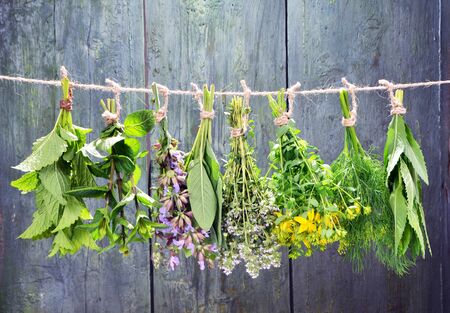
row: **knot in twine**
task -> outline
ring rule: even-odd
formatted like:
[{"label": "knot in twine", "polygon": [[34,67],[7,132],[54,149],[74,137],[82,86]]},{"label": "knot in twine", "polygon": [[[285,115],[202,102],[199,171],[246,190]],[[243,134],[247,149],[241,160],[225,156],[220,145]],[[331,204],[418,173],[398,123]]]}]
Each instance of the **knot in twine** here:
[{"label": "knot in twine", "polygon": [[[60,100],[59,105],[61,110],[62,109],[68,111],[72,111],[73,95],[72,87],[70,83],[69,84],[68,97],[69,98]],[[60,75],[61,79],[65,79],[68,77],[68,73],[67,69],[63,66],[61,66],[60,69]]]},{"label": "knot in twine", "polygon": [[157,123],[159,123],[167,116],[168,106],[169,90],[167,86],[157,84],[159,90],[163,96],[164,99],[164,103],[162,107],[156,112],[155,117]]},{"label": "knot in twine", "polygon": [[251,91],[248,87],[245,81],[246,80],[241,80],[240,83],[243,89],[244,102],[245,108],[246,113],[242,116],[242,128],[231,128],[230,131],[230,135],[233,139],[234,138],[242,136],[246,133],[248,126],[248,113],[250,106],[250,101]]},{"label": "knot in twine", "polygon": [[202,99],[203,94],[202,92],[197,85],[191,82],[192,89],[193,89],[195,93],[194,95],[194,99],[198,102],[200,110],[200,118],[203,119],[213,119],[215,115],[215,114],[214,110],[210,111],[205,111],[203,106]]},{"label": "knot in twine", "polygon": [[383,80],[379,80],[379,84],[385,86],[389,94],[390,99],[391,103],[391,109],[390,114],[393,115],[403,115],[406,113],[406,109],[403,105],[402,102],[397,99],[394,94],[394,84],[386,80],[382,79]]},{"label": "knot in twine", "polygon": [[277,126],[282,126],[288,124],[290,119],[291,119],[293,112],[296,93],[296,92],[300,90],[301,85],[298,81],[297,83],[290,87],[286,90],[286,95],[287,93],[289,107],[287,112],[283,112],[281,116],[274,119],[274,124]]},{"label": "knot in twine", "polygon": [[107,110],[102,113],[102,116],[105,122],[105,124],[110,125],[118,122],[120,115],[121,107],[120,102],[120,98],[121,88],[119,84],[109,79],[106,79],[105,81],[107,85],[111,86],[115,97],[116,110],[115,114]]},{"label": "knot in twine", "polygon": [[350,112],[349,111],[350,117],[348,118],[342,117],[342,125],[345,127],[352,127],[356,124],[357,116],[357,110],[358,106],[357,102],[356,93],[355,91],[356,87],[355,85],[348,82],[345,77],[342,77],[342,82],[348,91],[351,97],[352,108]]}]

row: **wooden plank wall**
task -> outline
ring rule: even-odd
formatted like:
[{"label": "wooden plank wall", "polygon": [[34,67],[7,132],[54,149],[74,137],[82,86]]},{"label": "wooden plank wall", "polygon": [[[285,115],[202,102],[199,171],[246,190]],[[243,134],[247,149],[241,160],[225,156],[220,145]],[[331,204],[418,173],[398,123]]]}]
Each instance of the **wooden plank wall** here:
[{"label": "wooden plank wall", "polygon": [[[140,86],[156,81],[174,88],[189,88],[189,83],[215,83],[218,89],[239,90],[239,80],[244,78],[253,90],[269,90],[301,81],[304,88],[339,85],[342,75],[356,83],[375,84],[380,77],[399,82],[449,78],[450,7],[445,1],[369,0],[363,2],[347,0],[292,0],[280,1],[232,0],[52,1],[0,1],[0,74],[56,79],[59,65],[65,64],[74,80],[101,83],[108,77],[128,86]],[[180,270],[171,272],[164,268],[151,271],[149,245],[135,246],[130,257],[124,258],[114,250],[100,256],[86,250],[73,257],[47,259],[48,242],[30,242],[15,239],[30,222],[33,209],[33,195],[22,196],[8,184],[20,174],[10,168],[29,154],[31,143],[50,129],[55,119],[59,90],[53,88],[0,82],[0,118],[3,131],[0,141],[3,152],[0,163],[0,312],[359,312],[445,312],[449,310],[448,194],[448,147],[450,111],[449,88],[418,89],[406,92],[407,120],[422,143],[432,181],[424,190],[426,214],[434,256],[420,262],[407,278],[400,279],[385,270],[373,260],[369,260],[365,272],[356,275],[335,251],[329,251],[289,263],[285,256],[281,268],[265,272],[256,280],[252,280],[241,267],[229,277],[216,270],[200,272],[194,261],[184,260]],[[294,116],[306,139],[318,147],[324,159],[330,162],[340,152],[343,134],[336,95],[300,98]],[[383,93],[358,94],[360,105],[358,131],[364,145],[383,147],[388,119],[387,96]],[[183,150],[190,149],[199,122],[198,111],[192,99],[178,96],[170,98],[169,121],[172,134],[180,139]],[[274,138],[274,128],[265,99],[255,98],[252,102],[259,166],[267,168],[268,141]],[[96,134],[102,126],[98,101],[106,93],[75,91],[74,121],[80,125],[94,128]],[[227,153],[228,131],[223,113],[228,99],[217,98],[214,125],[214,149],[222,159]],[[143,94],[127,94],[122,97],[126,112],[144,107],[146,99]]]}]

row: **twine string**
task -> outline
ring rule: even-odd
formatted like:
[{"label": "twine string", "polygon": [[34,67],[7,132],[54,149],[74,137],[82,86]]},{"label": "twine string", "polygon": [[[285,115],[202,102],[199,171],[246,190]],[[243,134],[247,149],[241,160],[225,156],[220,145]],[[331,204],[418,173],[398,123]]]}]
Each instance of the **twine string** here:
[{"label": "twine string", "polygon": [[297,83],[287,89],[286,92],[288,100],[289,108],[288,106],[288,111],[282,113],[282,115],[274,119],[274,124],[277,126],[282,126],[288,124],[288,123],[292,116],[294,108],[295,99],[296,95],[300,89],[301,85],[298,81]]},{"label": "twine string", "polygon": [[345,86],[349,93],[351,97],[351,106],[350,117],[348,118],[342,117],[342,125],[345,127],[352,127],[356,124],[357,116],[358,103],[357,102],[356,91],[355,93],[356,86],[353,84],[349,83],[345,77],[343,77],[342,80],[343,85]]},{"label": "twine string", "polygon": [[406,109],[403,105],[403,103],[396,98],[394,94],[394,89],[396,89],[396,87],[393,83],[388,81],[384,79],[380,79],[382,80],[379,80],[379,84],[385,86],[385,87],[388,92],[391,104],[391,109],[390,114],[393,115],[403,115],[406,113]]},{"label": "twine string", "polygon": [[166,118],[168,110],[169,94],[169,88],[163,85],[157,84],[158,89],[159,91],[162,95],[164,100],[163,105],[156,113],[156,114],[155,118],[157,123],[159,123],[165,118]]},{"label": "twine string", "polygon": [[200,111],[200,118],[203,119],[213,119],[215,115],[215,114],[214,110],[210,111],[205,111],[204,108],[202,100],[203,93],[196,84],[191,82],[191,85],[194,92],[194,99],[198,102]]},{"label": "twine string", "polygon": [[[72,111],[73,95],[72,87],[69,81],[68,99],[61,99],[59,103],[60,110],[61,109],[68,111]],[[68,77],[68,73],[67,69],[63,66],[61,66],[60,69],[60,76],[61,80],[63,79],[67,79]]]},{"label": "twine string", "polygon": [[105,124],[110,125],[118,122],[120,115],[121,107],[120,102],[120,98],[121,88],[119,84],[115,82],[110,79],[105,79],[106,84],[110,86],[110,92],[111,90],[114,94],[115,103],[116,107],[116,111],[114,113],[107,110],[102,113],[102,116],[105,122]]}]

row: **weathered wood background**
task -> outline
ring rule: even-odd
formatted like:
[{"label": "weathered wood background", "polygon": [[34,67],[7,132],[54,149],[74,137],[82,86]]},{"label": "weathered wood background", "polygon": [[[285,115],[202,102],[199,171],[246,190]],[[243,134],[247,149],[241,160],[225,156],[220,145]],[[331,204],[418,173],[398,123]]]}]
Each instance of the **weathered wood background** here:
[{"label": "weathered wood background", "polygon": [[[375,84],[379,78],[402,82],[450,78],[450,5],[446,1],[372,0],[308,0],[264,1],[248,0],[50,1],[0,0],[0,74],[56,79],[59,65],[64,64],[69,69],[72,79],[83,82],[103,83],[108,76],[126,86],[141,86],[156,81],[174,88],[189,88],[190,80],[198,83],[213,82],[221,89],[239,89],[239,80],[244,78],[253,90],[271,90],[300,81],[305,88],[339,85],[342,75],[359,84]],[[200,272],[192,261],[185,262],[180,270],[173,272],[162,269],[151,271],[148,245],[135,246],[130,257],[124,258],[115,250],[100,256],[86,250],[73,257],[47,259],[49,242],[32,242],[15,239],[30,223],[33,210],[33,195],[22,196],[8,185],[20,174],[11,168],[27,155],[34,140],[48,132],[54,122],[60,90],[53,88],[0,82],[0,146],[2,150],[0,163],[0,312],[334,312],[450,312],[450,255],[448,243],[449,175],[448,143],[450,123],[450,88],[437,87],[407,91],[405,101],[408,108],[407,120],[422,143],[432,183],[423,191],[433,256],[420,261],[407,277],[401,279],[383,269],[375,260],[369,260],[365,272],[356,275],[335,251],[329,251],[291,262],[284,258],[281,269],[264,272],[256,281],[251,279],[241,267],[228,278],[216,270]],[[337,96],[301,97],[295,112],[295,119],[308,140],[319,148],[324,159],[329,162],[340,152],[343,137]],[[387,96],[383,93],[358,94],[360,105],[358,128],[364,145],[383,147],[388,119]],[[193,99],[185,97],[171,97],[169,117],[172,133],[181,140],[182,149],[188,150],[193,141],[199,120]],[[252,100],[259,164],[267,169],[268,142],[275,136],[266,99],[256,98]],[[75,123],[98,130],[103,126],[97,101],[108,94],[75,90],[74,115]],[[214,146],[220,156],[226,155],[228,135],[223,112],[227,99],[217,99],[214,126]],[[122,95],[126,113],[142,107],[149,101],[141,94]]]}]

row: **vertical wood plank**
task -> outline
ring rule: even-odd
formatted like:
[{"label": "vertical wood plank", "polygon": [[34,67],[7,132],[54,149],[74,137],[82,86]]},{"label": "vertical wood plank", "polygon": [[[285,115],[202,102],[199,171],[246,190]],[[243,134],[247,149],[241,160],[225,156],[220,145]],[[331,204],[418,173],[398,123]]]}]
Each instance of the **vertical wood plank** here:
[{"label": "vertical wood plank", "polygon": [[[1,179],[2,195],[11,194],[13,198],[1,197],[5,242],[4,247],[3,272],[7,275],[2,281],[3,312],[141,312],[150,310],[150,299],[148,245],[134,245],[130,257],[123,257],[116,251],[111,251],[99,256],[94,252],[85,250],[72,257],[47,259],[47,252],[51,241],[34,242],[15,239],[30,222],[34,208],[32,195],[22,196],[8,186],[9,180],[18,177],[19,173],[10,169],[28,154],[33,141],[50,130],[55,120],[56,106],[60,93],[58,89],[26,85],[16,85],[2,82],[0,92],[4,122],[11,126],[1,140],[3,146],[8,147],[1,161],[1,171],[6,174]],[[5,27],[0,34],[7,39],[2,47],[2,73],[47,78],[57,78],[59,64],[65,64],[73,80],[102,84],[107,77],[129,86],[142,86],[144,82],[143,43],[143,11],[141,2],[133,1],[33,2],[19,1],[10,5]],[[101,97],[112,97],[112,94],[75,90],[73,115],[75,124],[94,128],[94,134],[90,136],[91,141],[104,126],[98,102]],[[125,113],[144,107],[143,95],[129,94],[121,96]],[[146,184],[143,178],[140,186],[145,189]]]},{"label": "vertical wood plank", "polygon": [[[359,3],[352,1],[288,0],[288,70],[291,83],[298,80],[307,88],[339,84],[342,76],[360,84],[376,84],[379,77],[399,82],[439,79],[438,31],[439,9],[437,2],[407,1],[367,1]],[[425,261],[419,260],[416,268],[412,269],[410,275],[401,279],[383,269],[375,260],[370,259],[363,274],[353,274],[350,265],[345,263],[333,249],[294,262],[294,311],[301,312],[440,312],[440,272],[441,260],[440,245],[442,205],[440,188],[443,182],[440,170],[441,159],[440,155],[439,100],[437,88],[406,91],[405,103],[408,109],[406,119],[421,142],[428,165],[429,175],[433,178],[429,187],[424,188],[424,203],[431,244],[433,248],[433,257],[428,256]],[[340,124],[340,110],[337,96],[303,98],[300,110],[296,110],[296,120],[306,138],[314,145],[318,146],[325,160],[330,162],[339,154],[343,141],[343,130]],[[382,149],[389,120],[388,101],[385,93],[374,94],[359,94],[358,132],[365,147],[374,145]]]},{"label": "vertical wood plank", "polygon": [[[166,84],[171,88],[188,89],[190,80],[198,84],[215,82],[217,88],[240,90],[239,80],[245,78],[250,88],[257,90],[263,90],[285,85],[284,3],[280,1],[245,1],[241,0],[225,1],[171,1],[151,0],[147,4],[148,61],[149,82],[154,81]],[[289,312],[289,300],[287,262],[283,261],[283,268],[261,273],[260,279],[252,280],[241,267],[227,278],[217,270],[200,271],[195,261],[191,260],[182,263],[181,268],[174,272],[169,272],[165,266],[155,271],[155,312]],[[181,142],[181,149],[186,150],[190,149],[199,123],[198,110],[192,98],[176,96],[170,99],[169,112],[170,130]],[[258,163],[267,170],[268,141],[273,138],[275,129],[271,121],[271,116],[266,99],[252,99],[253,116],[255,120]],[[228,136],[229,132],[223,110],[230,99],[216,99],[216,117],[213,123],[213,144],[219,159],[224,158],[228,150]]]}]

